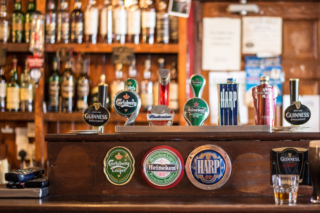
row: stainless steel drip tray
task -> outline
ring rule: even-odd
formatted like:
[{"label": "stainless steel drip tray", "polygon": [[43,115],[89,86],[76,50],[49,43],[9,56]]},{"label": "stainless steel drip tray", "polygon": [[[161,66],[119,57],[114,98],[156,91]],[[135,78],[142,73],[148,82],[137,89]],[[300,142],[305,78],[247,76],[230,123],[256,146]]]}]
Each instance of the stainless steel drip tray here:
[{"label": "stainless steel drip tray", "polygon": [[250,125],[246,126],[116,126],[115,128],[115,132],[118,133],[163,133],[168,132],[172,133],[177,132],[177,133],[186,132],[190,133],[191,132],[202,132],[206,133],[213,132],[272,132],[272,130],[271,126],[267,125]]}]

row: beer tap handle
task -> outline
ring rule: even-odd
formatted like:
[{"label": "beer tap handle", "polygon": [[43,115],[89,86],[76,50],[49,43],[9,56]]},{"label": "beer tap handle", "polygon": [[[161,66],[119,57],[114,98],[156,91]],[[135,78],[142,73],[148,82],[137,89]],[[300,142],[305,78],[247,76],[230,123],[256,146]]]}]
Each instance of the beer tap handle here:
[{"label": "beer tap handle", "polygon": [[299,102],[299,79],[293,78],[291,78],[289,82],[290,92],[290,105],[294,103],[292,102]]},{"label": "beer tap handle", "polygon": [[108,89],[108,85],[104,83],[102,83],[98,85],[98,102],[103,106],[101,107],[105,107],[106,105],[106,100],[108,95],[107,93]]},{"label": "beer tap handle", "polygon": [[201,75],[192,75],[190,79],[190,84],[192,91],[194,97],[201,98],[202,96],[202,95],[206,82],[205,78]]},{"label": "beer tap handle", "polygon": [[138,91],[138,84],[136,80],[128,78],[125,83],[125,88],[126,90],[130,90],[136,92]]},{"label": "beer tap handle", "polygon": [[169,106],[169,92],[170,74],[170,69],[159,69],[158,75],[159,81],[159,96],[158,101],[159,105],[165,105]]}]

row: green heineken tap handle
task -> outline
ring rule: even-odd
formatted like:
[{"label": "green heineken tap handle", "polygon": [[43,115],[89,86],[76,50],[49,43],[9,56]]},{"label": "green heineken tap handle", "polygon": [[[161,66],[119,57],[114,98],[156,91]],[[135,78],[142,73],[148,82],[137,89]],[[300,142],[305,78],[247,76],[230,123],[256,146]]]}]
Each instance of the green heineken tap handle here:
[{"label": "green heineken tap handle", "polygon": [[125,83],[125,89],[130,90],[136,92],[138,91],[138,84],[136,80],[128,78]]},{"label": "green heineken tap handle", "polygon": [[193,97],[201,98],[202,96],[203,91],[206,84],[206,82],[205,78],[201,75],[200,75],[194,74],[196,75],[192,75],[190,79],[190,85],[192,89]]}]

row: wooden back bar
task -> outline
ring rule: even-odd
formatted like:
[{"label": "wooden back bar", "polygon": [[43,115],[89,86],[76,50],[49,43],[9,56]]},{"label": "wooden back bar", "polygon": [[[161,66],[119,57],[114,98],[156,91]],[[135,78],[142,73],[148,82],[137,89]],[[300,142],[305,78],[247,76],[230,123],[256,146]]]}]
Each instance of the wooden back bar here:
[{"label": "wooden back bar", "polygon": [[[273,195],[273,189],[271,183],[271,176],[270,149],[278,147],[301,147],[308,148],[309,141],[320,139],[320,133],[165,133],[140,134],[132,133],[125,134],[84,135],[47,135],[45,140],[48,141],[48,171],[50,182],[50,195],[88,196],[189,196],[234,195],[246,196],[251,195]],[[180,183],[171,189],[161,190],[153,188],[146,183],[141,174],[141,165],[142,159],[146,152],[150,149],[157,146],[164,145],[170,146],[179,151],[185,161],[190,152],[197,147],[208,144],[218,145],[227,152],[232,162],[232,173],[227,183],[219,189],[211,191],[206,191],[196,188],[188,179],[185,174]],[[123,146],[129,149],[132,153],[135,160],[135,173],[129,183],[123,186],[115,186],[108,182],[103,172],[103,160],[107,152],[115,146]],[[299,186],[299,195],[310,195],[312,191],[312,187],[308,186]]]}]

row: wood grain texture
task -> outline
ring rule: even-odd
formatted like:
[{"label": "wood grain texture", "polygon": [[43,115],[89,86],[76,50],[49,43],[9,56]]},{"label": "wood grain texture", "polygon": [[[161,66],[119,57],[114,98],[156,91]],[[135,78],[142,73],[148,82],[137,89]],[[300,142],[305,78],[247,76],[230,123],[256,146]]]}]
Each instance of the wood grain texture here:
[{"label": "wood grain texture", "polygon": [[35,113],[31,112],[0,112],[0,121],[34,121],[35,115]]}]

